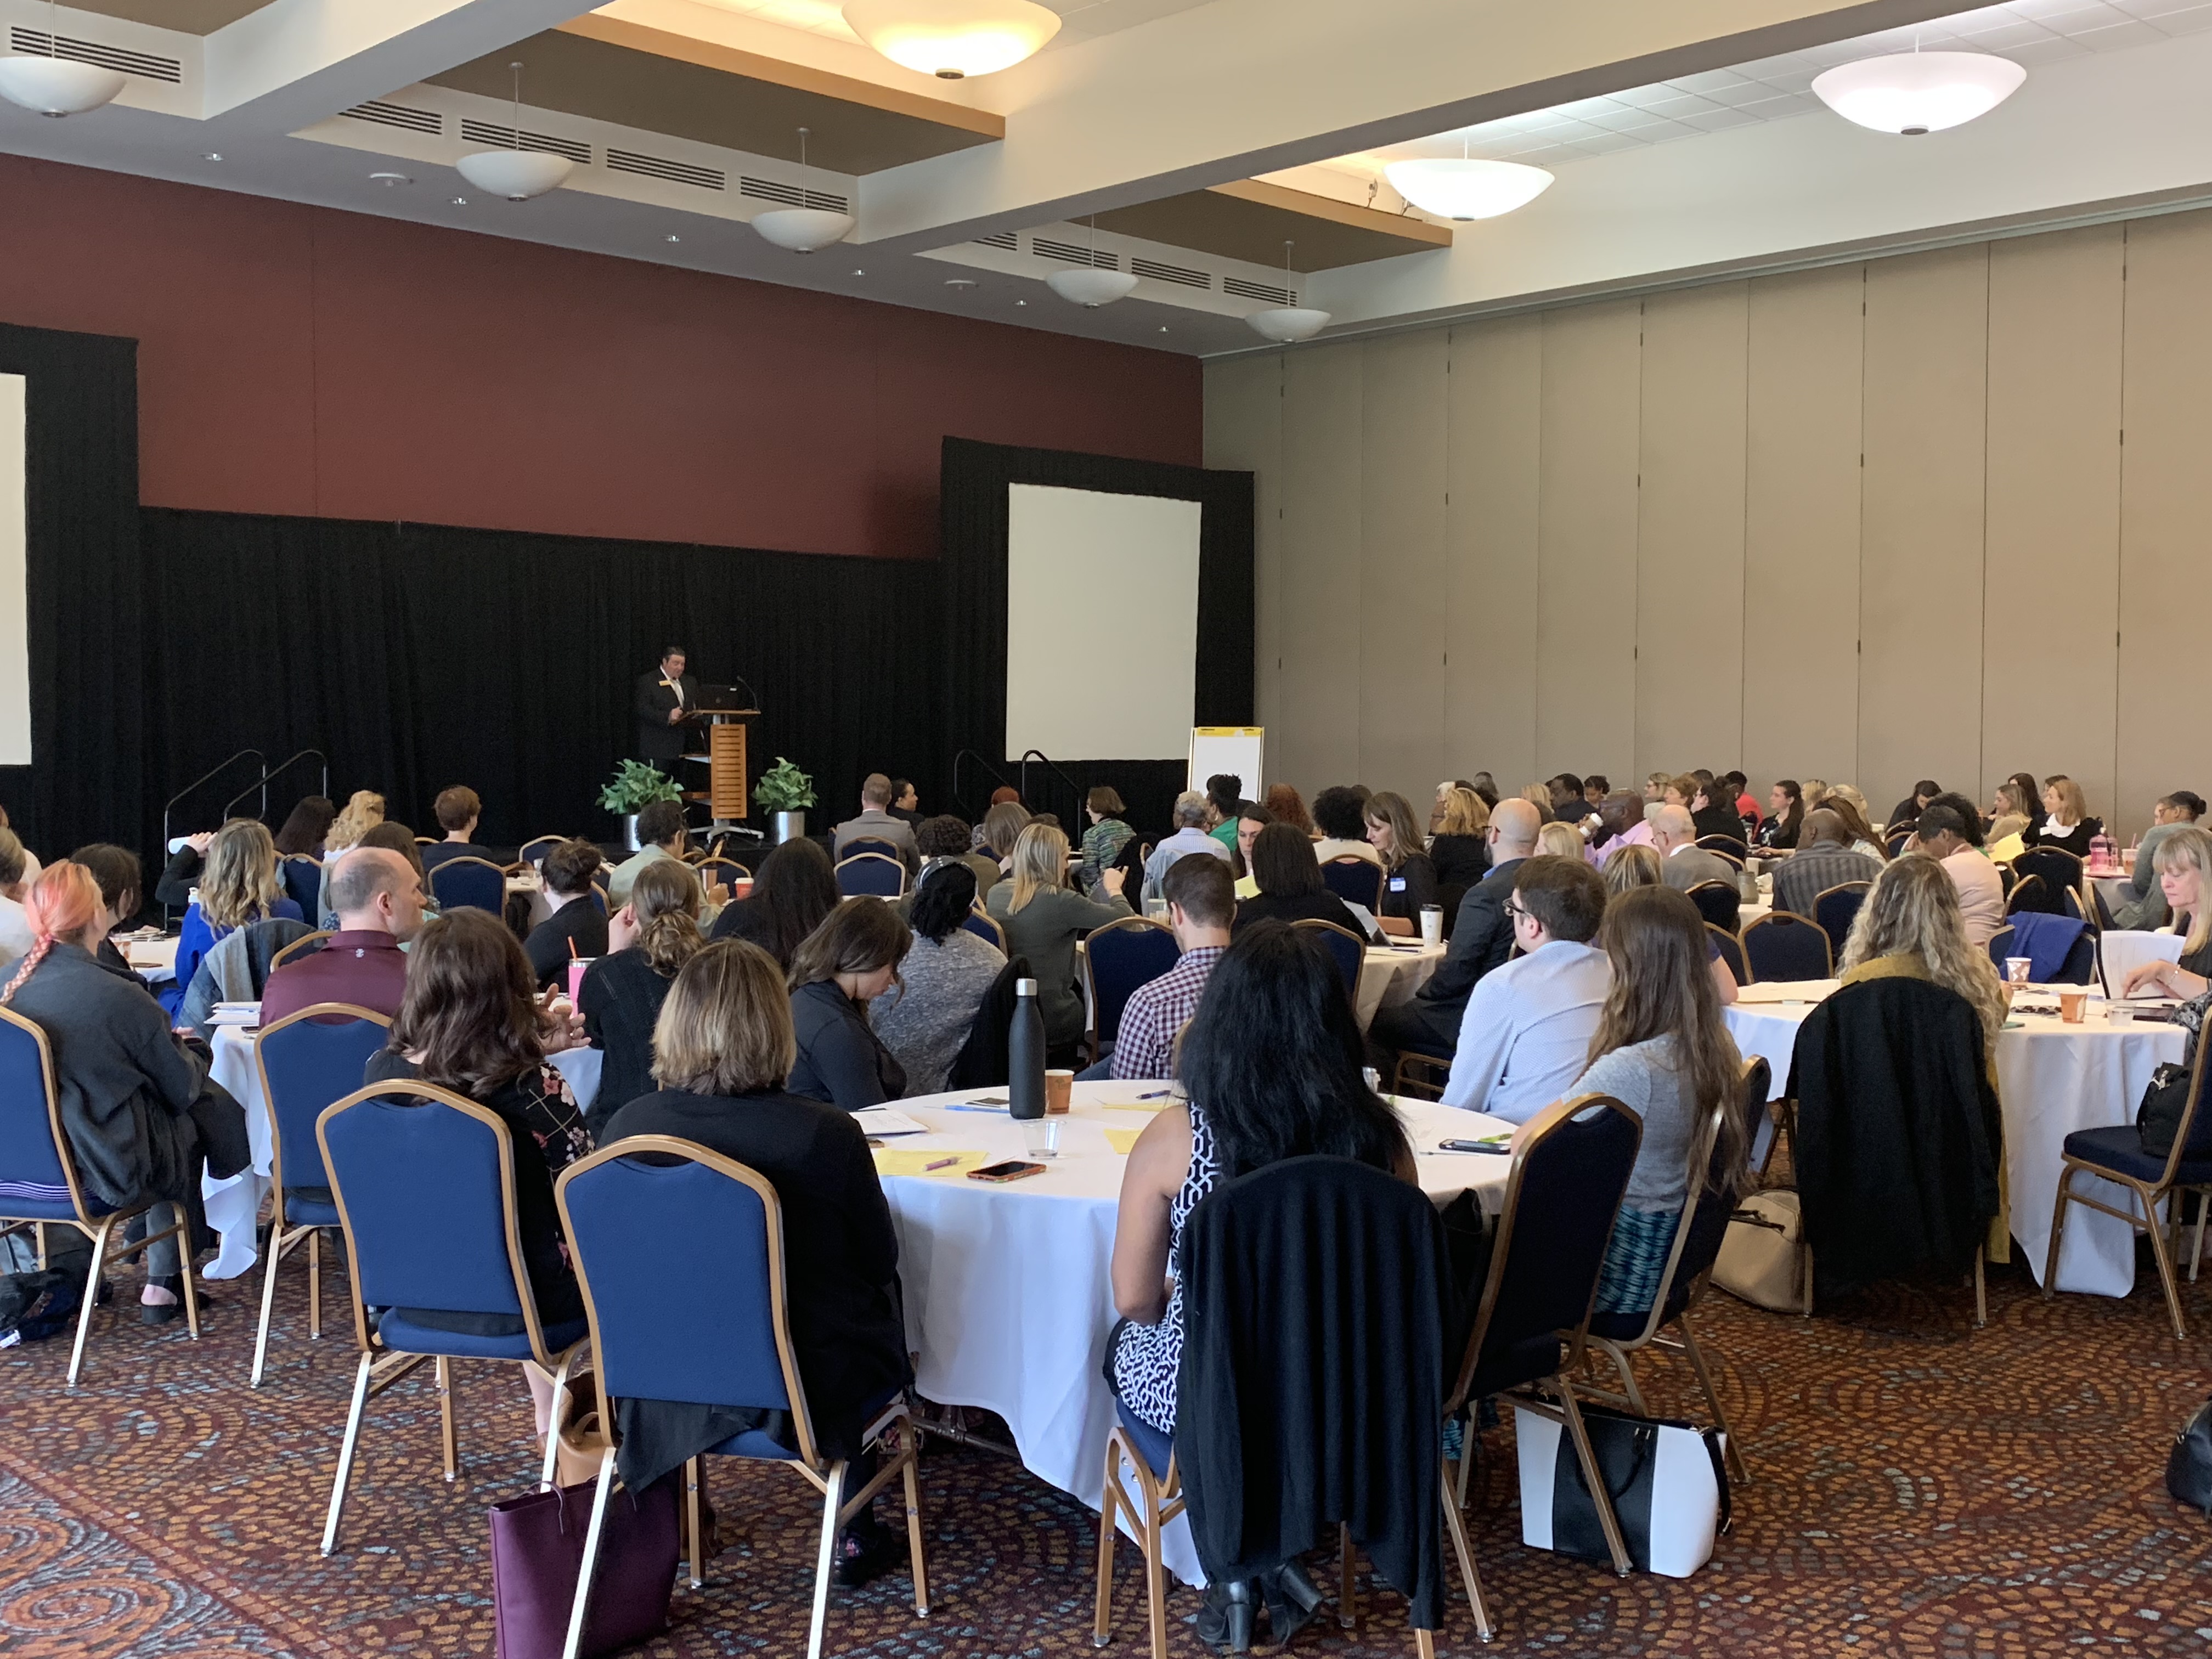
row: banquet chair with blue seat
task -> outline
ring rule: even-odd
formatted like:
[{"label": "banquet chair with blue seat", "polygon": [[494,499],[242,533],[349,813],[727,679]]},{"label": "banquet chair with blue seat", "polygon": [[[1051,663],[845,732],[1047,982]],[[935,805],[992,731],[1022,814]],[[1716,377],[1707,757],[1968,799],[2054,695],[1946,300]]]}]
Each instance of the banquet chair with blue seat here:
[{"label": "banquet chair with blue seat", "polygon": [[1717,880],[1699,882],[1686,890],[1688,896],[1707,925],[1732,935],[1737,933],[1741,923],[1741,902],[1740,890],[1733,883]]},{"label": "banquet chair with blue seat", "polygon": [[569,838],[556,835],[545,835],[534,837],[522,844],[517,854],[517,861],[521,864],[534,866],[539,864],[552,848]]},{"label": "banquet chair with blue seat", "polygon": [[[1446,1395],[1445,1419],[1461,1419],[1462,1454],[1457,1468],[1455,1505],[1463,1508],[1478,1431],[1475,1406],[1485,1398],[1504,1394],[1516,1405],[1565,1427],[1579,1463],[1617,1574],[1626,1577],[1632,1568],[1626,1545],[1587,1435],[1573,1379],[1583,1369],[1598,1285],[1613,1227],[1640,1144],[1643,1123],[1636,1114],[1611,1096],[1588,1093],[1552,1104],[1521,1129],[1480,1296],[1455,1383]],[[1496,1629],[1468,1563],[1479,1632],[1486,1642]]]},{"label": "banquet chair with blue seat", "polygon": [[963,928],[999,948],[1003,954],[1007,949],[1006,938],[1003,928],[998,921],[981,910],[973,908],[961,924]]},{"label": "banquet chair with blue seat", "polygon": [[249,1386],[258,1388],[264,1373],[280,1261],[304,1240],[307,1246],[310,1340],[322,1338],[321,1231],[340,1225],[314,1131],[323,1109],[358,1088],[369,1059],[386,1044],[392,1021],[386,1015],[358,1006],[323,1002],[301,1010],[263,1029],[253,1043],[270,1131],[272,1162],[271,1220],[265,1255],[265,1276]]},{"label": "banquet chair with blue seat", "polygon": [[1752,975],[1741,938],[1735,932],[1706,922],[1705,927],[1712,946],[1739,986],[1751,982]]},{"label": "banquet chair with blue seat", "polygon": [[[2206,1102],[2207,1059],[2212,1046],[2199,1036],[2189,1073],[2187,1099],[2169,1152],[2160,1156],[2145,1151],[2140,1129],[2134,1122],[2073,1131],[2062,1143],[2062,1168],[2042,1284],[2045,1301],[2054,1296],[2063,1229],[2070,1201],[2114,1217],[2149,1238],[2177,1342],[2188,1340],[2178,1287],[2174,1258],[2183,1223],[2184,1195],[2194,1192],[2198,1197],[2197,1231],[2189,1267],[2192,1283],[2202,1255],[2207,1210],[2212,1207],[2212,1111]],[[2128,1189],[2137,1208],[2121,1209],[2073,1186],[2077,1174],[2099,1178]],[[2171,1223],[2158,1220],[2159,1205],[2172,1202]]]},{"label": "banquet chair with blue seat", "polygon": [[[752,1169],[702,1146],[668,1135],[626,1138],[569,1166],[556,1182],[556,1195],[586,1308],[600,1423],[615,1423],[615,1400],[672,1401],[783,1413],[790,1429],[789,1444],[764,1428],[744,1430],[702,1453],[787,1464],[823,1495],[807,1656],[821,1655],[836,1534],[894,1479],[903,1479],[916,1616],[928,1613],[925,1547],[918,1479],[919,1440],[901,1387],[866,1407],[863,1443],[886,1443],[877,1473],[858,1492],[847,1492],[848,1465],[818,1447],[789,1334],[781,1200],[772,1183]],[[616,1448],[603,1447],[563,1659],[575,1659],[584,1626],[603,1522],[615,1475]],[[697,1458],[686,1462],[686,1518],[692,1587],[703,1583]],[[550,1445],[542,1478],[551,1484],[553,1454]],[[706,1262],[712,1272],[684,1272],[681,1264]]]},{"label": "banquet chair with blue seat", "polygon": [[1834,958],[1840,959],[1851,925],[1872,886],[1871,881],[1848,882],[1823,890],[1815,896],[1813,919],[1828,937]]},{"label": "banquet chair with blue seat", "polygon": [[906,867],[898,858],[867,851],[850,855],[836,862],[833,871],[840,892],[843,896],[871,896],[896,900],[906,890]]},{"label": "banquet chair with blue seat", "polygon": [[1352,854],[1329,859],[1320,866],[1324,884],[1344,902],[1364,907],[1372,915],[1380,917],[1385,872],[1380,864]]},{"label": "banquet chair with blue seat", "polygon": [[[2070,895],[2074,905],[2064,914],[2082,915],[2079,896],[2085,885],[2085,861],[2081,857],[2062,848],[2039,845],[2026,848],[2013,860],[2013,867],[2021,881],[2032,876],[2040,878],[2049,896],[2058,903]],[[2054,902],[2052,913],[2059,913]]]},{"label": "banquet chair with blue seat", "polygon": [[288,854],[280,863],[279,874],[284,894],[299,904],[302,917],[312,919],[317,915],[324,872],[323,861],[307,854]]},{"label": "banquet chair with blue seat", "polygon": [[1292,929],[1315,930],[1334,960],[1343,980],[1347,995],[1356,1004],[1359,976],[1364,963],[1365,942],[1340,925],[1315,917],[1291,921]]},{"label": "banquet chair with blue seat", "polygon": [[1828,935],[1816,923],[1788,912],[1773,911],[1745,925],[1740,936],[1748,967],[1757,981],[1789,981],[1829,979],[1833,974],[1832,954]]},{"label": "banquet chair with blue seat", "polygon": [[505,907],[507,872],[503,867],[482,858],[466,855],[445,860],[429,870],[428,889],[442,911],[449,912],[457,908],[476,908],[501,915]]},{"label": "banquet chair with blue seat", "polygon": [[848,841],[836,856],[839,861],[854,856],[868,855],[887,858],[903,864],[903,855],[898,844],[888,840],[873,836],[862,836]]},{"label": "banquet chair with blue seat", "polygon": [[1085,1039],[1090,1060],[1094,1065],[1115,1041],[1121,1016],[1131,996],[1141,987],[1169,972],[1180,958],[1181,948],[1171,928],[1158,921],[1140,916],[1121,917],[1086,933],[1082,953],[1089,1021]]},{"label": "banquet chair with blue seat", "polygon": [[[187,1224],[178,1204],[173,1224],[160,1232],[108,1247],[118,1227],[154,1206],[153,1200],[110,1208],[83,1188],[62,1121],[48,1037],[34,1021],[0,1006],[0,1238],[32,1228],[40,1270],[46,1267],[46,1229],[56,1226],[73,1229],[90,1241],[90,1257],[66,1379],[74,1389],[82,1371],[87,1337],[105,1267],[149,1244],[183,1233]],[[191,1336],[199,1337],[198,1301],[189,1245],[180,1237],[182,1297]]]},{"label": "banquet chair with blue seat", "polygon": [[1748,852],[1746,842],[1739,837],[1717,834],[1698,837],[1694,844],[1699,848],[1714,854],[1741,870]]},{"label": "banquet chair with blue seat", "polygon": [[1986,947],[1993,964],[1996,969],[2001,978],[2004,977],[2006,957],[2017,953],[2012,949],[2018,932],[2016,923],[2008,922],[1993,933]]},{"label": "banquet chair with blue seat", "polygon": [[[2014,936],[2006,954],[2031,959],[2030,979],[2033,983],[2087,985],[2094,978],[2097,940],[2083,921],[2078,918],[2029,911],[2015,914],[2010,922]],[[2002,975],[2003,961],[1996,960]]]},{"label": "banquet chair with blue seat", "polygon": [[[582,1317],[542,1328],[519,1236],[510,1130],[495,1113],[450,1091],[422,1081],[403,1080],[364,1086],[326,1107],[317,1119],[317,1140],[345,1241],[359,1362],[320,1549],[325,1557],[334,1551],[367,1401],[428,1360],[433,1361],[441,1413],[444,1474],[449,1482],[459,1474],[451,1364],[456,1358],[535,1364],[552,1377],[556,1400],[584,1347],[587,1328]],[[480,1334],[437,1328],[404,1316],[407,1309],[483,1316],[522,1327],[514,1334]]]},{"label": "banquet chair with blue seat", "polygon": [[[1767,1060],[1755,1057],[1743,1066],[1743,1121],[1764,1132],[1761,1136],[1747,1136],[1737,1168],[1726,1168],[1720,1133],[1723,1108],[1710,1115],[1700,1133],[1695,1163],[1708,1171],[1705,1185],[1685,1198],[1651,1307],[1646,1312],[1594,1312],[1589,1327],[1589,1342],[1613,1362],[1623,1387],[1617,1395],[1585,1384],[1586,1392],[1643,1416],[1650,1414],[1633,1371],[1632,1355],[1648,1347],[1685,1357],[1699,1383],[1716,1426],[1724,1437],[1726,1459],[1738,1485],[1752,1484],[1747,1464],[1727,1420],[1707,1360],[1687,1316],[1703,1294],[1735,1207],[1736,1198],[1771,1152],[1774,1121],[1767,1102],[1772,1076]],[[1662,1334],[1670,1324],[1679,1334],[1672,1339]]]}]

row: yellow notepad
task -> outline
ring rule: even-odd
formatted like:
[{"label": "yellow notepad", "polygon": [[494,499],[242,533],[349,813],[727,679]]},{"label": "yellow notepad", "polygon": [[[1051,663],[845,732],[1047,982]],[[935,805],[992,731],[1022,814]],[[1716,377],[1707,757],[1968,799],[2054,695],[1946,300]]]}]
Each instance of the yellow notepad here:
[{"label": "yellow notepad", "polygon": [[1156,1100],[1139,1101],[1097,1102],[1100,1109],[1150,1114],[1156,1114],[1182,1103],[1171,1098],[1163,1097]]},{"label": "yellow notepad", "polygon": [[1127,1156],[1131,1152],[1142,1130],[1108,1127],[1104,1131],[1105,1136],[1115,1151],[1121,1155]]},{"label": "yellow notepad", "polygon": [[873,1160],[879,1176],[957,1176],[989,1161],[989,1154],[978,1151],[941,1149],[937,1150],[885,1148],[873,1151]]}]

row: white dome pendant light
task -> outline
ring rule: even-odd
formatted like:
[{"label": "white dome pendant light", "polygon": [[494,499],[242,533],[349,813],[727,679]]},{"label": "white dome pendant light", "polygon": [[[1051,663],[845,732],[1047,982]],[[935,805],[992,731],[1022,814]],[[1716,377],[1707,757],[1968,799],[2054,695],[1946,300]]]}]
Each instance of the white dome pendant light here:
[{"label": "white dome pendant light", "polygon": [[[1314,337],[1332,319],[1330,312],[1291,305],[1248,314],[1246,320],[1250,327],[1267,339],[1279,343],[1293,343]],[[1291,254],[1294,242],[1285,240],[1285,289],[1296,298],[1296,283],[1291,269]]]},{"label": "white dome pendant light", "polygon": [[[856,221],[851,214],[801,205],[794,208],[778,209],[757,215],[750,221],[753,228],[773,245],[805,255],[842,241],[855,228]],[[799,126],[801,178],[799,193],[803,203],[805,198],[806,147],[811,128]]]},{"label": "white dome pendant light", "polygon": [[2024,65],[1991,54],[1966,52],[1919,52],[1917,44],[1913,52],[1864,59],[1829,70],[1814,79],[1810,89],[1837,114],[1868,129],[1903,136],[1918,136],[1960,125],[1990,112],[2015,92],[2027,76]]},{"label": "white dome pendant light", "polygon": [[466,180],[477,188],[517,203],[548,194],[563,183],[574,167],[567,156],[543,151],[521,149],[520,118],[520,77],[524,64],[518,60],[509,64],[514,78],[512,137],[510,148],[464,155],[455,165]]},{"label": "white dome pendant light", "polygon": [[1402,198],[1424,211],[1460,222],[1498,216],[1527,204],[1554,183],[1553,174],[1540,167],[1505,161],[1473,159],[1466,154],[1468,140],[1462,135],[1462,158],[1415,159],[1387,164],[1384,176]]},{"label": "white dome pendant light", "polygon": [[125,87],[126,77],[120,72],[58,57],[58,38],[53,0],[50,0],[47,56],[11,56],[0,59],[0,97],[45,116],[57,118],[91,112],[113,100]]},{"label": "white dome pendant light", "polygon": [[1059,31],[1062,21],[1056,13],[1030,0],[848,0],[842,9],[843,20],[868,46],[903,67],[944,79],[959,79],[993,73],[1027,59],[1048,43]]},{"label": "white dome pendant light", "polygon": [[1127,297],[1135,288],[1139,280],[1134,274],[1097,265],[1096,246],[1096,215],[1090,219],[1090,263],[1082,268],[1054,271],[1046,277],[1047,285],[1060,298],[1086,308],[1097,308]]}]

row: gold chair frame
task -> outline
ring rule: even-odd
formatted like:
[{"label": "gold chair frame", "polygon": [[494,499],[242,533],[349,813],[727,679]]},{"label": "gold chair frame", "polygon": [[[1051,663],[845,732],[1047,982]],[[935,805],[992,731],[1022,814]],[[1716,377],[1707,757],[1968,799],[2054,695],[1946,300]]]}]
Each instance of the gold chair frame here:
[{"label": "gold chair frame", "polygon": [[278,1271],[282,1260],[304,1240],[307,1245],[310,1310],[310,1340],[318,1341],[322,1338],[321,1227],[308,1225],[287,1230],[282,1132],[261,1048],[262,1041],[274,1032],[312,1018],[343,1018],[373,1024],[389,1030],[392,1018],[356,1005],[331,1002],[309,1006],[259,1030],[254,1039],[254,1060],[270,1132],[271,1152],[271,1216],[266,1250],[266,1268],[249,1387],[258,1389],[263,1378]]},{"label": "gold chair frame", "polygon": [[[1121,916],[1084,934],[1079,953],[1082,962],[1086,1016],[1085,1042],[1090,1063],[1095,1065],[1100,1060],[1102,1036],[1097,1028],[1098,995],[1090,950],[1091,941],[1109,932],[1156,929],[1173,938],[1173,928],[1167,924],[1143,915]],[[1001,931],[1001,950],[1006,949],[1003,927]]]},{"label": "gold chair frame", "polygon": [[872,861],[889,865],[898,872],[899,885],[896,893],[890,895],[869,895],[845,894],[840,881],[839,889],[842,896],[878,896],[890,900],[905,897],[908,891],[908,873],[902,860],[872,852],[863,852],[839,860],[833,865],[833,878],[846,867]]},{"label": "gold chair frame", "polygon": [[125,1206],[94,1218],[88,1212],[73,1153],[60,1115],[49,1039],[37,1023],[6,1007],[0,1007],[0,1019],[31,1036],[39,1055],[47,1121],[70,1200],[74,1218],[11,1218],[0,1211],[0,1238],[31,1229],[41,1272],[47,1268],[46,1227],[70,1226],[89,1239],[92,1247],[65,1384],[74,1389],[82,1371],[88,1328],[104,1270],[120,1259],[168,1237],[178,1237],[183,1301],[190,1334],[195,1342],[200,1337],[199,1312],[187,1220],[181,1218],[168,1228],[110,1250],[109,1242],[118,1227],[160,1204],[175,1202],[181,1212],[183,1200],[153,1200]]},{"label": "gold chair frame", "polygon": [[442,860],[426,872],[423,884],[427,893],[438,903],[441,911],[447,908],[446,902],[436,892],[436,878],[446,871],[472,866],[480,866],[501,877],[503,903],[506,890],[505,883],[510,875],[516,872],[514,866],[501,865],[473,854],[464,854]]},{"label": "gold chair frame", "polygon": [[[381,1339],[371,1329],[361,1291],[361,1275],[343,1189],[327,1145],[327,1125],[338,1115],[373,1098],[439,1103],[474,1119],[491,1131],[496,1146],[504,1243],[532,1354],[524,1361],[494,1360],[493,1364],[533,1364],[553,1378],[553,1397],[557,1402],[570,1370],[588,1344],[582,1338],[556,1357],[547,1350],[518,1235],[511,1132],[496,1114],[449,1090],[421,1081],[402,1080],[368,1085],[334,1102],[317,1116],[317,1135],[343,1233],[359,1363],[319,1551],[325,1558],[334,1552],[367,1401],[427,1361],[434,1361],[435,1386],[440,1405],[444,1478],[450,1483],[458,1478],[458,1453],[451,1357],[386,1351],[379,1360]],[[557,1434],[549,1433],[547,1457],[550,1461]]]},{"label": "gold chair frame", "polygon": [[333,937],[332,930],[319,930],[302,936],[279,950],[270,959],[270,973],[315,948]]},{"label": "gold chair frame", "polygon": [[1705,921],[1703,925],[1707,932],[1719,939],[1729,941],[1735,946],[1737,963],[1731,965],[1724,954],[1720,959],[1729,969],[1732,975],[1736,974],[1738,963],[1742,970],[1737,982],[1739,987],[1754,982],[1756,976],[1740,932],[1731,932]]},{"label": "gold chair frame", "polygon": [[1379,863],[1352,854],[1340,854],[1324,861],[1323,867],[1356,864],[1370,867],[1375,872],[1376,890],[1374,901],[1367,907],[1371,914],[1379,918],[1382,915],[1383,896],[1388,872]]},{"label": "gold chair frame", "polygon": [[[2203,1109],[2208,1054],[2212,1046],[2200,1037],[2191,1072],[2191,1095],[2162,1173],[2156,1181],[2147,1181],[2063,1153],[2042,1285],[2043,1299],[2048,1301],[2056,1294],[2055,1279],[2069,1200],[2129,1223],[2134,1231],[2148,1235],[2176,1340],[2185,1343],[2188,1334],[2180,1304],[2173,1253],[2185,1224],[2182,1196],[2193,1192],[2200,1197],[2196,1235],[2190,1261],[2190,1280],[2195,1283],[2203,1249],[2208,1210],[2212,1212],[2212,1183],[2182,1183],[2179,1176],[2197,1113]],[[2079,1172],[2129,1188],[2141,1206],[2141,1217],[2072,1188],[2073,1177]],[[2155,1221],[2157,1205],[2172,1199],[2172,1218],[2163,1224]]]},{"label": "gold chair frame", "polygon": [[1741,927],[1737,936],[1744,949],[1747,982],[1756,981],[1756,970],[1751,961],[1748,936],[1755,930],[1773,926],[1786,931],[1796,928],[1810,928],[1820,945],[1826,964],[1821,977],[1832,977],[1834,966],[1834,949],[1832,942],[1815,920],[1785,910],[1771,910],[1767,915],[1757,917]]},{"label": "gold chair frame", "polygon": [[[846,1496],[847,1462],[825,1460],[815,1440],[806,1397],[789,1334],[780,1197],[772,1183],[751,1168],[703,1146],[668,1135],[641,1135],[624,1139],[569,1165],[556,1181],[554,1192],[565,1237],[575,1237],[566,1197],[570,1182],[612,1160],[647,1153],[668,1155],[705,1167],[752,1190],[765,1210],[771,1322],[799,1455],[789,1463],[824,1497],[811,1618],[807,1659],[820,1659],[836,1534],[840,1528],[865,1509],[894,1477],[902,1476],[916,1617],[926,1618],[929,1612],[926,1558],[918,1477],[921,1437],[902,1394],[863,1432],[864,1445],[898,1425],[899,1449],[884,1458],[875,1475],[856,1493]],[[577,1659],[605,1513],[615,1475],[612,1403],[606,1394],[605,1364],[599,1363],[599,1321],[586,1265],[580,1250],[574,1263],[586,1311],[602,1444],[592,1505],[562,1659]],[[686,1461],[684,1528],[689,1541],[690,1582],[694,1589],[703,1587],[700,1457]],[[552,1486],[557,1434],[549,1434],[541,1484]]]},{"label": "gold chair frame", "polygon": [[986,922],[991,928],[995,937],[995,941],[1003,954],[1007,953],[1007,941],[1004,927],[998,919],[991,916],[980,902],[971,903],[970,918]]}]

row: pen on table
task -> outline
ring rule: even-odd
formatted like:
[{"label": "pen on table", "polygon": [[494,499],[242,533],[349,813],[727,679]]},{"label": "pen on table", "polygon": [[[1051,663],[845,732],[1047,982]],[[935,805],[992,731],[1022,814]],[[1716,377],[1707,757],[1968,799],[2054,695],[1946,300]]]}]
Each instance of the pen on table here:
[{"label": "pen on table", "polygon": [[1142,1093],[1136,1097],[1140,1102],[1169,1097],[1172,1095],[1172,1089],[1164,1089],[1158,1091]]},{"label": "pen on table", "polygon": [[951,1166],[960,1162],[960,1158],[957,1155],[940,1159],[924,1165],[924,1173],[933,1172],[938,1170]]}]

